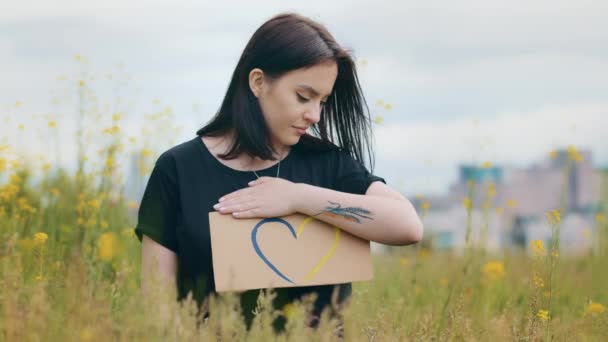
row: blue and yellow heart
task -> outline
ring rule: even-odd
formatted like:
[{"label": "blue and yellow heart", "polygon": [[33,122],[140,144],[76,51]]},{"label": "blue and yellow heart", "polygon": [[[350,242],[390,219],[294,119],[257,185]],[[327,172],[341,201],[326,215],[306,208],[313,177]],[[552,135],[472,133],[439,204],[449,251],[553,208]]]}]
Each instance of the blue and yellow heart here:
[{"label": "blue and yellow heart", "polygon": [[[295,282],[278,269],[265,255],[260,248],[257,239],[257,235],[260,228],[266,223],[275,222],[283,224],[289,231],[295,239],[299,238],[307,224],[315,218],[308,216],[310,217],[305,218],[296,231],[289,222],[283,219],[275,217],[273,218],[266,218],[259,221],[252,230],[251,235],[251,239],[253,247],[256,253],[273,272],[283,279],[295,285],[298,283]],[[330,249],[307,274],[304,280],[308,281],[312,279],[314,276],[332,256],[338,245],[340,237],[340,228],[334,227],[335,231],[334,240]]]}]

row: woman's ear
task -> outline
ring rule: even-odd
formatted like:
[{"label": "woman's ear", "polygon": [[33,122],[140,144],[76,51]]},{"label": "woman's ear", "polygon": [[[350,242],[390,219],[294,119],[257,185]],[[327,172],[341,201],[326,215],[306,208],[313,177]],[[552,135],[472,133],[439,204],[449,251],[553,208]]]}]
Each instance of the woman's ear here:
[{"label": "woman's ear", "polygon": [[255,68],[250,71],[249,76],[249,85],[252,92],[258,99],[262,91],[264,80],[264,74],[262,70],[258,68]]}]

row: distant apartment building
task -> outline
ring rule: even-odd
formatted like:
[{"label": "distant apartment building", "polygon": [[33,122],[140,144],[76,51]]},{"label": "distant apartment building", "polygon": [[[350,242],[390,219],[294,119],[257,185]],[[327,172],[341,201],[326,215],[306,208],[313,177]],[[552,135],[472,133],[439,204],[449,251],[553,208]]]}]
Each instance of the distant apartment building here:
[{"label": "distant apartment building", "polygon": [[590,247],[589,236],[593,234],[594,224],[594,215],[599,206],[603,191],[602,186],[602,176],[605,172],[594,170],[591,151],[580,151],[581,161],[573,164],[567,173],[568,150],[559,150],[540,162],[527,167],[461,165],[457,181],[450,186],[448,194],[443,198],[417,199],[413,201],[418,210],[422,210],[422,204],[425,200],[430,202],[430,210],[425,218],[425,236],[432,234],[435,248],[463,248],[469,220],[464,201],[465,197],[470,197],[473,232],[471,238],[477,243],[484,243],[478,240],[485,222],[490,222],[487,232],[486,246],[491,249],[517,247],[527,248],[531,239],[549,240],[551,231],[546,219],[546,213],[552,210],[561,210],[562,218],[560,234],[564,240],[563,249],[573,252]]}]

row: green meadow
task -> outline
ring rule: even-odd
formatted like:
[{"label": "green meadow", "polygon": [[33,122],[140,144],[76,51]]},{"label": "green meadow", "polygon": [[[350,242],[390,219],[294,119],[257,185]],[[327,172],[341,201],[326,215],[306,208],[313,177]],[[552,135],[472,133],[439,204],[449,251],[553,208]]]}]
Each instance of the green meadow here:
[{"label": "green meadow", "polygon": [[[0,209],[0,341],[189,341],[193,340],[306,341],[335,341],[336,322],[323,315],[319,329],[313,331],[304,324],[311,298],[281,311],[271,310],[272,290],[260,296],[251,330],[246,329],[234,294],[226,294],[210,302],[211,317],[198,327],[194,315],[194,301],[174,302],[170,294],[159,292],[157,296],[143,298],[140,288],[141,246],[133,232],[138,202],[124,198],[126,178],[119,166],[135,155],[141,180],[145,180],[158,154],[172,143],[173,128],[160,130],[156,127],[172,127],[173,110],[156,100],[157,112],[144,114],[141,134],[129,137],[122,125],[133,114],[91,106],[96,100],[90,78],[65,78],[60,80],[76,91],[79,111],[74,119],[84,124],[78,132],[61,131],[63,120],[75,120],[58,114],[25,120],[6,114],[3,123],[20,134],[22,144],[37,133],[49,139],[49,150],[33,156],[20,153],[21,147],[0,136]],[[605,341],[608,337],[608,259],[608,225],[605,212],[597,211],[591,238],[594,242],[588,252],[577,256],[561,256],[559,236],[562,211],[557,208],[547,213],[546,224],[554,234],[549,244],[533,239],[527,251],[490,252],[469,241],[460,253],[434,249],[431,234],[419,244],[392,248],[385,254],[374,255],[374,276],[373,281],[354,283],[352,299],[342,313],[344,324],[344,339],[349,341]],[[56,136],[74,136],[74,144],[79,146],[75,171],[66,170],[55,164],[53,156]],[[269,322],[280,314],[287,319],[286,331],[276,337]],[[28,117],[26,99],[11,105],[11,112]],[[472,216],[471,198],[463,198],[462,209]],[[421,218],[433,207],[433,203],[422,201]],[[571,166],[580,158],[575,149],[570,149]],[[484,210],[502,210],[491,200]],[[482,226],[463,227],[468,235]],[[373,124],[387,124],[377,115]],[[86,150],[95,143],[99,150]]]}]

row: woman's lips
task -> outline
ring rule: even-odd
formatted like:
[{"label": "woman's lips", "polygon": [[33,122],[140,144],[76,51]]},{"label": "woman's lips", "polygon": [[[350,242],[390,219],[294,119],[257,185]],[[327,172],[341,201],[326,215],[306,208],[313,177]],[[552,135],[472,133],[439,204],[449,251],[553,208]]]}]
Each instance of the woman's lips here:
[{"label": "woman's lips", "polygon": [[304,134],[306,133],[306,129],[299,128],[295,126],[293,126],[299,134]]}]

